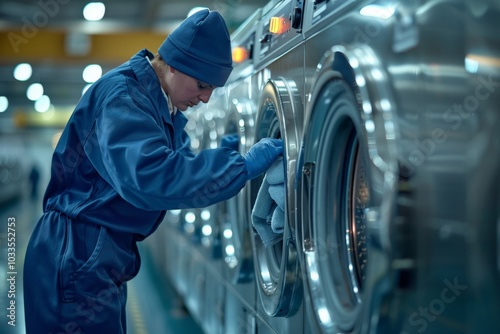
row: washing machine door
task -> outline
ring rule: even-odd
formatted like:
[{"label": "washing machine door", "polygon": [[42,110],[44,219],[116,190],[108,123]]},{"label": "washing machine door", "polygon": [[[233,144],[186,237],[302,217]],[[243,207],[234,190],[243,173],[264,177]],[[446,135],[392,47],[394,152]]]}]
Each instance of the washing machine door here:
[{"label": "washing machine door", "polygon": [[[299,93],[293,81],[282,78],[270,79],[264,86],[260,98],[259,107],[256,119],[255,142],[266,137],[282,138],[284,142],[284,176],[285,196],[283,232],[281,241],[266,247],[255,228],[252,239],[252,246],[254,257],[254,263],[258,294],[261,303],[268,316],[283,317],[294,315],[302,301],[302,286],[299,265],[299,259],[296,238],[296,232],[295,213],[296,209],[294,185],[297,158],[300,145],[302,120],[302,105]],[[263,177],[252,180],[250,185],[251,197],[250,205],[253,210],[258,193],[263,181]]]},{"label": "washing machine door", "polygon": [[[249,195],[248,188],[245,186],[237,195],[226,201],[219,203],[219,216],[221,220],[222,238],[221,236],[222,254],[229,280],[234,284],[248,282],[253,279],[253,267],[250,234],[250,219],[246,213],[246,204]],[[254,125],[252,106],[251,102],[247,98],[242,99],[232,98],[229,105],[229,110],[224,118],[223,131],[224,135],[238,135],[239,139],[238,149],[242,155],[248,150],[248,146],[252,141],[253,137]]]},{"label": "washing machine door", "polygon": [[396,162],[394,143],[397,134],[392,113],[394,104],[387,86],[387,78],[377,62],[377,58],[369,49],[334,47],[323,59],[319,66],[314,82],[310,103],[307,108],[303,142],[298,167],[298,181],[300,188],[298,196],[305,281],[308,301],[320,331],[326,333],[348,333],[369,332],[363,326],[372,324],[380,315],[377,307],[387,285],[388,269],[388,224],[394,203]]}]

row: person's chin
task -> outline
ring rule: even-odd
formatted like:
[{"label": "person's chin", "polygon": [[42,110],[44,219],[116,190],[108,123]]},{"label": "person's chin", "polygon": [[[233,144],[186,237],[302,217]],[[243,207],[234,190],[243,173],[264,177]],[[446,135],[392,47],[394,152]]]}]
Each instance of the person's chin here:
[{"label": "person's chin", "polygon": [[198,104],[189,103],[187,103],[183,105],[182,104],[181,108],[177,108],[180,109],[182,111],[184,111],[190,108],[192,108],[196,106]]}]

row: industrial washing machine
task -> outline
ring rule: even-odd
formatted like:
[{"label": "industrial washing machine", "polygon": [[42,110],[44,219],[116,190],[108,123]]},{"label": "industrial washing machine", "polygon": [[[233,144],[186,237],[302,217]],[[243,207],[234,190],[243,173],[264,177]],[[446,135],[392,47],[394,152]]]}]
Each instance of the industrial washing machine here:
[{"label": "industrial washing machine", "polygon": [[[302,20],[304,1],[293,1],[272,1],[264,8],[259,27],[255,55],[255,63],[256,71],[254,75],[259,83],[259,92],[255,128],[255,142],[266,137],[281,138],[284,142],[284,153],[283,162],[285,191],[283,229],[278,241],[271,245],[266,246],[256,228],[252,228],[252,246],[257,295],[257,308],[259,333],[300,333],[305,331],[303,300],[303,288],[299,262],[301,245],[297,243],[295,213],[296,209],[295,196],[295,183],[296,162],[302,136],[303,102],[303,79],[304,47],[302,41]],[[246,214],[251,215],[257,200],[258,193],[263,184],[263,176],[250,181],[250,200]]]},{"label": "industrial washing machine", "polygon": [[499,311],[498,286],[498,254],[492,254],[491,249],[498,249],[498,237],[487,236],[487,229],[498,229],[498,209],[490,209],[498,203],[498,158],[486,153],[498,149],[498,93],[494,90],[498,82],[498,37],[491,34],[498,8],[493,1],[476,2],[468,1],[322,1],[307,2],[304,13],[306,121],[297,172],[299,188],[298,213],[307,304],[311,305],[307,321],[314,324],[315,331],[325,333],[470,333],[497,330],[499,325],[492,313]]},{"label": "industrial washing machine", "polygon": [[[495,333],[500,331],[496,315],[500,310],[500,186],[500,118],[500,38],[497,33],[500,4],[494,0],[272,0],[230,35],[237,60],[227,85],[216,91],[203,113],[214,111],[213,120],[204,124],[214,133],[218,144],[224,135],[238,135],[241,155],[263,137],[276,137],[284,140],[284,161],[285,213],[283,231],[274,245],[266,247],[250,220],[264,177],[250,181],[236,197],[212,207],[218,219],[201,226],[201,243],[192,241],[185,229],[176,230],[181,239],[171,236],[169,249],[180,257],[171,270],[185,299],[204,304],[204,310],[195,310],[206,333]],[[198,293],[185,294],[188,284],[179,277],[186,277],[190,261],[204,267],[189,284],[197,284]],[[220,258],[209,256],[214,244],[215,229],[220,237]],[[202,250],[204,257],[191,255]]]},{"label": "industrial washing machine", "polygon": [[[372,322],[371,315],[378,313],[378,289],[384,288],[390,279],[386,271],[388,261],[387,246],[389,216],[393,213],[396,194],[397,168],[395,141],[399,135],[394,113],[395,103],[388,85],[388,77],[370,46],[356,39],[356,27],[365,27],[365,17],[358,12],[368,1],[318,1],[307,3],[304,17],[306,119],[303,141],[297,173],[298,181],[299,214],[303,268],[307,303],[311,306],[307,317],[316,332],[335,333],[348,333],[368,331],[364,326]],[[374,307],[373,311],[364,312],[364,309]],[[383,28],[385,24],[381,23],[376,27]]]}]

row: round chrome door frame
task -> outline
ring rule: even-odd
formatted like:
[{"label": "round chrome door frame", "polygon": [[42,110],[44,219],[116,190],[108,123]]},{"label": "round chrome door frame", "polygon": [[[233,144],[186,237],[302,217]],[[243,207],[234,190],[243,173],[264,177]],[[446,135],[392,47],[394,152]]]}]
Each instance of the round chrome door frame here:
[{"label": "round chrome door frame", "polygon": [[[226,201],[219,203],[220,208],[221,230],[221,236],[222,256],[226,265],[226,269],[229,273],[230,281],[234,284],[248,282],[252,280],[254,276],[251,243],[251,238],[250,229],[251,223],[246,211],[249,193],[248,186],[245,186],[237,195]],[[253,140],[254,132],[254,124],[252,103],[247,98],[239,99],[233,98],[229,103],[229,113],[225,116],[223,130],[224,135],[233,134],[237,134],[239,138],[239,151],[242,155],[247,151]]]},{"label": "round chrome door frame", "polygon": [[393,209],[397,169],[397,162],[394,145],[396,131],[393,119],[393,101],[387,88],[387,76],[381,69],[376,57],[370,49],[338,46],[331,49],[323,58],[316,73],[310,103],[307,109],[303,145],[298,166],[298,214],[303,254],[302,260],[308,299],[320,331],[327,333],[347,333],[360,332],[363,326],[368,326],[378,319],[377,305],[385,289],[383,283],[389,275],[389,223]]},{"label": "round chrome door frame", "polygon": [[[272,246],[265,247],[259,235],[254,231],[252,241],[258,296],[266,314],[273,317],[285,317],[293,315],[298,309],[302,301],[302,284],[300,275],[299,256],[297,251],[295,213],[296,206],[294,186],[297,157],[301,138],[302,114],[302,105],[299,93],[293,81],[289,81],[283,78],[269,79],[262,89],[256,120],[255,142],[265,137],[281,137],[284,142],[285,180],[285,225],[282,241]],[[262,183],[263,177],[251,181],[250,189],[251,195],[249,212],[251,212],[258,192]]]}]

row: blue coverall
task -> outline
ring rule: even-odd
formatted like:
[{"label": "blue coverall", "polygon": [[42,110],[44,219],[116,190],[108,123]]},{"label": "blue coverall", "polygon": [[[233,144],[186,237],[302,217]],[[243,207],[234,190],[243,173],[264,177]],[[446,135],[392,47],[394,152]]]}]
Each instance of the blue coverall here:
[{"label": "blue coverall", "polygon": [[27,249],[24,270],[24,294],[27,333],[109,333],[117,334],[126,332],[125,318],[126,282],[136,275],[141,264],[136,243],[154,232],[164,217],[165,210],[206,206],[230,198],[239,192],[247,180],[247,172],[244,159],[239,153],[229,148],[206,150],[195,155],[190,151],[188,135],[184,130],[187,120],[181,112],[171,115],[158,79],[149,61],[154,56],[145,48],[127,62],[106,74],[89,89],[80,100],[61,137],[53,155],[51,177],[43,202],[44,213],[35,227]]}]

